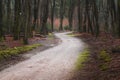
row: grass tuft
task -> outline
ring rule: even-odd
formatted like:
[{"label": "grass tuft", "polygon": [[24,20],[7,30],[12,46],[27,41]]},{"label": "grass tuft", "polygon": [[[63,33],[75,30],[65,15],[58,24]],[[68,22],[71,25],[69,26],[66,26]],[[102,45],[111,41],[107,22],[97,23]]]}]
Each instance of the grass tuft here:
[{"label": "grass tuft", "polygon": [[90,54],[89,50],[85,49],[87,50],[85,50],[81,53],[80,54],[78,57],[76,64],[76,69],[79,70],[83,68],[84,67],[84,63],[87,61],[88,61]]}]

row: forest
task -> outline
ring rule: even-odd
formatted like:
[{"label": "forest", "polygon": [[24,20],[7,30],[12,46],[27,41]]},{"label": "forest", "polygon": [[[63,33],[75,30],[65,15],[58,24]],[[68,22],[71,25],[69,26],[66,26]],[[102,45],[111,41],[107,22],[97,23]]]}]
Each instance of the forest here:
[{"label": "forest", "polygon": [[[56,33],[72,32],[74,33],[66,34],[70,37],[74,37],[73,36],[81,39],[87,44],[90,46],[90,54],[93,58],[89,57],[91,62],[82,62],[86,64],[85,65],[97,67],[96,69],[100,75],[96,75],[95,70],[93,70],[94,73],[89,74],[84,69],[83,73],[86,72],[87,74],[82,76],[79,79],[75,78],[69,80],[119,80],[120,78],[118,75],[120,74],[119,69],[120,71],[120,65],[119,61],[120,59],[120,55],[118,54],[112,54],[115,53],[120,53],[120,0],[0,0],[0,59],[1,61],[1,56],[5,58],[9,55],[7,54],[4,57],[4,54],[2,53],[7,53],[6,49],[10,48],[8,52],[12,50],[17,53],[21,53],[31,50],[31,49],[42,45],[35,44],[32,46],[28,46],[30,39],[34,39],[36,37],[45,38],[48,36],[53,36],[55,32]],[[10,47],[5,44],[5,43],[9,44],[10,42],[11,41],[17,41],[22,43],[22,45],[28,45],[24,47],[15,46],[11,47]],[[113,63],[117,63],[112,65],[118,65],[116,70],[116,66],[115,68],[115,72],[117,73],[113,73],[117,75],[108,75],[111,70],[111,74],[113,67],[106,71],[108,65]],[[80,72],[74,77],[78,77],[82,72]],[[89,76],[95,76],[93,77],[95,78],[91,77],[88,79],[88,75]],[[91,70],[91,68],[85,67],[85,69],[89,69]],[[17,52],[13,49],[16,49],[17,47],[18,51]],[[87,76],[85,79],[83,79],[83,76]],[[10,38],[13,40],[8,40],[8,38]],[[115,59],[117,55],[119,58]],[[16,80],[18,79],[9,79],[11,80]],[[70,45],[71,44],[72,46],[72,42],[68,44]],[[14,44],[15,43],[11,43],[10,45]],[[104,76],[104,78],[99,77]],[[99,69],[100,67],[100,71],[98,71]],[[112,58],[109,57],[112,56]],[[107,77],[105,77],[106,74]]]},{"label": "forest", "polygon": [[[33,36],[32,33],[34,31],[41,34],[46,35],[50,32],[52,32],[57,29],[54,29],[54,20],[55,18],[59,18],[60,20],[59,30],[61,31],[66,29],[71,30],[73,30],[79,32],[85,32],[90,33],[96,36],[96,37],[100,35],[98,34],[101,32],[111,33],[110,34],[116,37],[120,37],[120,20],[119,18],[120,14],[119,10],[120,6],[120,4],[119,0],[95,0],[74,0],[76,1],[70,0],[28,0],[30,1],[22,0],[1,0],[0,7],[0,40],[4,40],[4,36],[8,34],[12,34],[10,35],[14,36],[14,40],[16,40],[20,39],[20,35],[24,35],[24,42],[27,43],[27,40],[28,38]],[[63,26],[63,19],[67,17],[69,24],[65,26]],[[48,20],[49,18],[49,22]]]}]

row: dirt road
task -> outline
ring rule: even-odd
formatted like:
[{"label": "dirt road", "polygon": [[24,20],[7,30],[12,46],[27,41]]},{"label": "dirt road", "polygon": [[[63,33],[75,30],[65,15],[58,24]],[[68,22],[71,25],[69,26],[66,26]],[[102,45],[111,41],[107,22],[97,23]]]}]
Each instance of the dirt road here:
[{"label": "dirt road", "polygon": [[65,34],[68,34],[66,33],[55,33],[56,36],[62,40],[62,43],[59,45],[50,49],[46,50],[42,52],[40,52],[36,55],[32,57],[28,60],[22,62],[9,68],[4,70],[1,72],[0,73],[0,80],[65,80],[67,75],[69,75],[72,70],[74,66],[74,64],[77,58],[77,56],[80,52],[81,51],[82,51],[84,47],[84,43],[78,39],[73,37],[71,37]]}]

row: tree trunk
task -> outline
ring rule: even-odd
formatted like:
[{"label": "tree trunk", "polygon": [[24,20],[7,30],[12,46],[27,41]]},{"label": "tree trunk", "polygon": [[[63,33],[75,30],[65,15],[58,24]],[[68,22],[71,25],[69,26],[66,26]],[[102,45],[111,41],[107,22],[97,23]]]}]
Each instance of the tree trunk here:
[{"label": "tree trunk", "polygon": [[3,24],[2,21],[3,23],[2,16],[3,16],[2,13],[2,0],[0,0],[0,41],[4,40],[3,39]]},{"label": "tree trunk", "polygon": [[71,0],[69,0],[69,9],[68,14],[69,18],[68,16],[69,20],[69,29],[72,30],[73,22],[73,16],[75,4],[75,1]]},{"label": "tree trunk", "polygon": [[16,40],[20,39],[20,19],[21,7],[21,3],[20,5],[21,1],[22,0],[15,0],[15,8],[14,17],[15,15],[14,19],[14,23],[13,32],[14,40]]},{"label": "tree trunk", "polygon": [[64,10],[65,0],[60,0],[60,25],[59,30],[62,31],[63,29],[63,24],[64,14]]},{"label": "tree trunk", "polygon": [[10,7],[11,2],[12,1],[8,0],[7,5],[7,27],[8,25],[7,29],[7,33],[11,33],[11,24],[12,20],[11,22],[12,19],[10,19],[11,17],[11,5]]},{"label": "tree trunk", "polygon": [[95,20],[95,36],[98,37],[100,30],[99,31],[99,26],[98,19],[99,21],[98,16],[99,18],[98,13],[98,9],[96,4],[96,0],[93,0],[93,9]]},{"label": "tree trunk", "polygon": [[89,2],[90,1],[86,0],[86,16],[88,20],[88,33],[90,29],[90,31],[94,36],[94,34],[91,22],[90,17],[90,12],[89,14],[90,7],[89,6]]},{"label": "tree trunk", "polygon": [[51,4],[51,23],[52,33],[54,30],[54,18],[55,6],[55,1],[57,0],[53,0],[53,2]]},{"label": "tree trunk", "polygon": [[47,35],[48,33],[48,29],[46,24],[47,22],[49,9],[49,0],[43,0],[41,6],[41,28],[40,33],[44,35]]},{"label": "tree trunk", "polygon": [[120,0],[118,0],[118,35],[120,38]]},{"label": "tree trunk", "polygon": [[82,22],[81,13],[81,9],[80,0],[77,0],[77,5],[78,17],[78,32],[82,32],[82,27],[81,24],[82,26],[81,20]]},{"label": "tree trunk", "polygon": [[36,27],[37,27],[38,17],[39,10],[40,0],[34,0],[34,18],[33,25],[33,29],[31,30],[35,31]]}]

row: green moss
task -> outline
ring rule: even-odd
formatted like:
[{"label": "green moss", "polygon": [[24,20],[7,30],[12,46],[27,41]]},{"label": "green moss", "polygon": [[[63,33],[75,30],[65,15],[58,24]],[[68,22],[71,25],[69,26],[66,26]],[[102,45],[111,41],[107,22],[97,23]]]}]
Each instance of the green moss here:
[{"label": "green moss", "polygon": [[0,40],[0,42],[4,41],[4,37],[1,37]]},{"label": "green moss", "polygon": [[99,58],[105,62],[110,62],[111,60],[111,56],[104,50],[100,52],[99,57]]},{"label": "green moss", "polygon": [[71,37],[75,37],[76,35],[72,33],[68,33],[70,34],[66,34]]},{"label": "green moss", "polygon": [[54,36],[54,34],[52,33],[48,33],[48,37],[50,38],[53,38]]},{"label": "green moss", "polygon": [[100,70],[104,71],[108,69],[108,64],[106,63],[100,65]]},{"label": "green moss", "polygon": [[3,59],[13,56],[26,52],[31,50],[39,46],[42,46],[39,44],[32,44],[34,45],[29,45],[21,47],[17,47],[11,48],[5,50],[1,50],[0,53],[0,60]]},{"label": "green moss", "polygon": [[80,54],[78,57],[76,64],[76,69],[79,70],[83,67],[84,67],[84,63],[89,59],[90,53],[88,50],[85,50],[81,53]]},{"label": "green moss", "polygon": [[100,67],[100,70],[104,71],[108,69],[109,65],[108,64],[111,60],[111,56],[108,54],[110,53],[108,53],[104,50],[102,50],[99,55],[99,58],[102,62],[99,67]]}]

